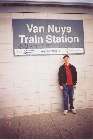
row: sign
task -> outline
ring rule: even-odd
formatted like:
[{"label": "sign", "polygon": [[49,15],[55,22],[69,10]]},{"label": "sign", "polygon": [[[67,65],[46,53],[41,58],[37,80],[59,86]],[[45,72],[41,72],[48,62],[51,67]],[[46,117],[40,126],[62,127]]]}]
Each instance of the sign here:
[{"label": "sign", "polygon": [[77,54],[84,53],[84,38],[83,25],[83,21],[81,20],[65,20],[47,19],[14,19],[12,20],[13,32],[13,49],[14,55],[37,55],[56,54]]}]

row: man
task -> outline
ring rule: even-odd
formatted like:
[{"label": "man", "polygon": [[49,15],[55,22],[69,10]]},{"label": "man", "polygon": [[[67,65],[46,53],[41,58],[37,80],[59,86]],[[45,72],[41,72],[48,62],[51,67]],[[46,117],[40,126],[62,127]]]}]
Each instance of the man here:
[{"label": "man", "polygon": [[64,115],[65,115],[67,114],[69,109],[69,105],[70,105],[70,109],[73,114],[76,114],[76,110],[74,109],[73,100],[74,88],[77,82],[77,72],[75,66],[71,65],[69,62],[69,57],[68,55],[64,55],[63,60],[64,60],[64,64],[61,66],[60,66],[58,74],[58,77],[60,88],[61,89],[63,93],[64,109]]}]

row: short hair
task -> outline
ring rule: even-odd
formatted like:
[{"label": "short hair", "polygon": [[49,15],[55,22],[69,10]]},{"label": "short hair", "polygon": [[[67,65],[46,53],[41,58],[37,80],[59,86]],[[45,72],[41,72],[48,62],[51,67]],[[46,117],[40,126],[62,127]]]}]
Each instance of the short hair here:
[{"label": "short hair", "polygon": [[63,60],[66,56],[67,57],[69,58],[69,54],[68,56],[67,54],[63,56]]}]

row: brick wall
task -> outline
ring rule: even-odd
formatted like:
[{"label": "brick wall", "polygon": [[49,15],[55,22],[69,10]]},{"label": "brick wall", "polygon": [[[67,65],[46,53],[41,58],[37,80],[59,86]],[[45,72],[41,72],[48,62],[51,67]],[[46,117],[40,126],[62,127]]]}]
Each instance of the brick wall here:
[{"label": "brick wall", "polygon": [[[36,56],[25,56],[17,57],[13,56],[13,49],[12,22],[12,18],[34,18],[67,19],[83,19],[84,23],[84,35],[85,39],[84,42],[85,50],[85,54],[83,55],[71,55],[71,63],[72,63],[77,67],[78,75],[78,82],[77,87],[75,91],[75,99],[74,103],[76,108],[89,108],[93,107],[93,84],[92,86],[93,78],[93,23],[93,18],[92,14],[61,14],[64,13],[65,9],[57,8],[54,10],[51,8],[43,10],[39,8],[37,13],[1,13],[0,16],[0,117],[11,116],[27,115],[41,113],[60,111],[63,109],[61,92],[58,85],[57,76],[59,67],[62,63],[62,55],[58,55]],[[74,9],[73,13],[79,11]]]}]

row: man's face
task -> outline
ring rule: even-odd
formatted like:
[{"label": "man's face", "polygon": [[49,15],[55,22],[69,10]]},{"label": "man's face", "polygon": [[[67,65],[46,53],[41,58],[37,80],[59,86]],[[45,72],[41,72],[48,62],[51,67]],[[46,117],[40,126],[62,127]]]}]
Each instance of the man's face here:
[{"label": "man's face", "polygon": [[69,57],[65,57],[64,59],[64,63],[67,64],[69,64]]}]

